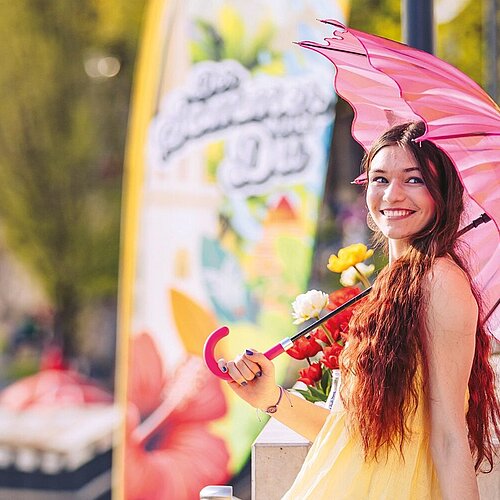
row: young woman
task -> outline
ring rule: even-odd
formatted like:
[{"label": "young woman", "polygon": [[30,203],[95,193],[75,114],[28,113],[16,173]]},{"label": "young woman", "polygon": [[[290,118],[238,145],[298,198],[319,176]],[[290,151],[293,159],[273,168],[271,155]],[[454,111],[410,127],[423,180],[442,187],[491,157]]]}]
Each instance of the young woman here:
[{"label": "young woman", "polygon": [[274,417],[314,442],[303,466],[286,499],[347,499],[351,500],[410,499],[479,499],[475,472],[486,465],[491,468],[493,457],[492,434],[500,435],[500,408],[494,392],[494,376],[489,361],[489,337],[481,323],[480,298],[473,288],[457,242],[457,233],[463,211],[462,186],[450,159],[429,141],[414,142],[424,131],[423,123],[409,123],[392,128],[377,141],[363,162],[367,176],[366,200],[373,228],[388,252],[390,264],[381,271],[370,293],[351,320],[348,341],[341,357],[341,390],[331,412],[283,391],[275,382],[273,364],[260,353],[250,349],[231,362],[219,361],[222,371],[228,371],[234,381],[229,384],[238,395],[254,407],[270,412]]}]

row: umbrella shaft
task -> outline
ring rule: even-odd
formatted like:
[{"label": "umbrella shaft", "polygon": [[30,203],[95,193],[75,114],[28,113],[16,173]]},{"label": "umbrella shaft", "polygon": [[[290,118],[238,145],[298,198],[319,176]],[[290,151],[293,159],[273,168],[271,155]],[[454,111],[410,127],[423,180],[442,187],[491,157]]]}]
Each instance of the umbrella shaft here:
[{"label": "umbrella shaft", "polygon": [[332,317],[341,312],[347,308],[353,305],[366,296],[371,291],[372,287],[369,287],[357,295],[334,310],[330,312],[307,327],[297,333],[295,336],[291,337],[291,341],[294,342],[299,338],[305,335],[315,329],[320,325]]},{"label": "umbrella shaft", "polygon": [[[317,328],[323,323],[332,317],[338,314],[356,303],[370,293],[373,287],[369,287],[348,301],[300,331],[289,339],[293,342]],[[482,224],[491,221],[491,217],[484,213],[457,233],[458,238],[464,234]],[[488,318],[498,305],[498,301],[486,317]]]}]

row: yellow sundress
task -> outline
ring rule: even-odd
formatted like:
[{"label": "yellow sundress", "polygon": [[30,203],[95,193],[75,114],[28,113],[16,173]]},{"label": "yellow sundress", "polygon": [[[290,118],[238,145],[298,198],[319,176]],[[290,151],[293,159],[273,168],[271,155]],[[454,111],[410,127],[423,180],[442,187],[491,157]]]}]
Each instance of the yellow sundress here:
[{"label": "yellow sundress", "polygon": [[[397,451],[391,449],[387,455],[383,452],[377,461],[364,462],[360,438],[350,435],[345,426],[346,413],[338,393],[330,414],[308,453],[304,463],[290,490],[284,496],[282,500],[438,500],[442,498],[439,485],[430,450],[428,410],[421,383],[419,383],[419,405],[409,424],[411,435],[403,449],[404,462]],[[465,400],[467,409],[468,393]]]}]

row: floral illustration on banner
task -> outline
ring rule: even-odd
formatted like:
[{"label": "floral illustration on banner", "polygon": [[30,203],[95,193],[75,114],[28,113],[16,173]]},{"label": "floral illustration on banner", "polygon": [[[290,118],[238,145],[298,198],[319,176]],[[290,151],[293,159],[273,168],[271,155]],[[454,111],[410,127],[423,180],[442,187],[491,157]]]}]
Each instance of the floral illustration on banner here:
[{"label": "floral illustration on banner", "polygon": [[[291,357],[300,360],[307,360],[308,366],[300,371],[298,381],[306,385],[306,389],[293,388],[310,402],[326,401],[332,390],[336,389],[332,371],[339,369],[339,357],[346,342],[349,322],[355,310],[361,303],[357,302],[324,322],[310,334],[301,337],[295,341],[293,346],[286,351]],[[362,244],[354,244],[339,250],[338,255],[331,254],[327,268],[333,272],[341,273],[340,282],[345,288],[334,291],[328,295],[322,291],[312,290],[298,296],[292,304],[294,323],[299,324],[312,319],[317,320],[325,309],[332,311],[361,293],[361,289],[356,285],[361,282],[365,288],[370,286],[368,279],[374,271],[375,265],[366,265],[362,262],[373,255],[373,251]]]},{"label": "floral illustration on banner", "polygon": [[197,498],[201,489],[208,484],[225,484],[229,476],[228,470],[229,454],[225,442],[210,431],[209,426],[213,421],[225,415],[227,411],[226,401],[219,380],[209,374],[200,357],[188,355],[182,364],[173,374],[167,375],[163,362],[150,335],[144,332],[132,338],[131,345],[126,432],[127,445],[125,459],[125,498],[129,500],[147,499],[158,500],[169,498],[182,499]]},{"label": "floral illustration on banner", "polygon": [[285,70],[282,55],[270,48],[277,29],[270,20],[261,22],[257,27],[251,38],[247,32],[248,24],[238,10],[229,5],[223,5],[220,10],[215,24],[199,17],[196,21],[197,40],[190,42],[190,50],[193,63],[207,60],[220,61],[226,59],[233,59],[238,61],[245,67],[251,71],[260,71],[274,75],[283,75]]}]

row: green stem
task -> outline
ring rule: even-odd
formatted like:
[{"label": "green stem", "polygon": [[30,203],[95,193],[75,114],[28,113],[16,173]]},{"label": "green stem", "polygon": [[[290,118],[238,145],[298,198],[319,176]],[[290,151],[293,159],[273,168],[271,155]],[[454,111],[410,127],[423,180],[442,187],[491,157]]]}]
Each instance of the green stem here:
[{"label": "green stem", "polygon": [[324,324],[319,325],[321,326],[321,327],[324,331],[327,337],[330,342],[330,345],[333,346],[335,342],[331,335],[331,334]]},{"label": "green stem", "polygon": [[366,277],[364,275],[357,267],[358,266],[354,265],[353,266],[358,274],[361,281],[365,288],[365,289],[370,287],[370,283]]}]

